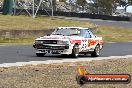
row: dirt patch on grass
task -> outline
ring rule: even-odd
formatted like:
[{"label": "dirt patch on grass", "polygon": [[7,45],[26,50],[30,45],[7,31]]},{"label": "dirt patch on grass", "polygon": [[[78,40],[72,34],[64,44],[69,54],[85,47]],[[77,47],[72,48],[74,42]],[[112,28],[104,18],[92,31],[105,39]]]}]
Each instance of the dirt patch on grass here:
[{"label": "dirt patch on grass", "polygon": [[[33,65],[20,67],[0,68],[0,88],[39,88],[81,88],[79,87],[81,86],[77,85],[75,77],[76,75],[76,70],[78,67],[82,67],[86,68],[87,72],[91,73],[92,74],[120,74],[122,73],[127,74],[131,74],[132,76],[132,58],[127,58],[122,59],[104,60],[97,61],[83,62],[69,63],[57,64],[41,65],[31,66]],[[132,83],[128,84],[88,84],[81,87],[82,88],[130,88],[132,87]]]},{"label": "dirt patch on grass", "polygon": [[51,34],[54,30],[55,29],[48,29],[50,30],[46,29],[48,30],[0,30],[0,37],[5,38],[25,38],[38,37],[43,36],[47,34]]}]

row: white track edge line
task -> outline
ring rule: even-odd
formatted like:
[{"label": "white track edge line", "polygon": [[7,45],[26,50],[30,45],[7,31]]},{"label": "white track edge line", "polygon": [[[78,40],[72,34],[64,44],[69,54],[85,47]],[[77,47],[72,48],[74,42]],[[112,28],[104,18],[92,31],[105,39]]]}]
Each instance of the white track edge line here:
[{"label": "white track edge line", "polygon": [[91,61],[95,60],[93,61],[97,60],[101,60],[114,59],[121,59],[128,58],[132,58],[132,55],[127,55],[125,56],[116,56],[104,57],[90,58],[84,58],[70,59],[66,59],[58,60],[54,60],[40,61],[36,61],[22,62],[10,63],[6,63],[0,64],[0,67],[10,67],[19,66],[32,65],[45,64],[56,64],[54,63],[58,64],[57,63],[59,64],[63,64],[65,62],[73,62],[86,61]]}]

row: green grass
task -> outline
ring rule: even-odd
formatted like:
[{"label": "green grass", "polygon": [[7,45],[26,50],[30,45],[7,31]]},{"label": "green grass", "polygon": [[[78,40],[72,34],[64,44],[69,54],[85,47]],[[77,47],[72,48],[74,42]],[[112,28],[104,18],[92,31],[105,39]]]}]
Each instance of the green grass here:
[{"label": "green grass", "polygon": [[[90,27],[95,27],[94,24],[87,22],[68,20],[61,19],[57,18],[48,17],[44,16],[46,17],[38,17],[34,19],[30,17],[26,16],[12,16],[6,15],[8,16],[0,15],[0,31],[7,30],[5,31],[11,30],[9,31],[14,30],[12,31],[16,30],[20,31],[18,30],[48,30],[56,28],[60,26],[73,26]],[[132,42],[132,28],[125,28],[114,26],[98,26],[97,30],[95,34],[104,38],[102,39],[106,42]],[[8,38],[0,37],[0,44],[7,43],[11,43],[9,44],[15,43],[19,44],[23,43],[28,44],[26,43],[30,44],[34,42],[35,37],[31,37],[33,36],[32,34],[27,36],[30,36],[26,38]]]},{"label": "green grass", "polygon": [[[26,16],[14,16],[6,15],[8,16],[2,15],[0,15],[0,31],[7,30],[5,31],[10,30],[11,32],[11,30],[15,31],[13,30],[19,30],[17,31],[22,30],[48,30],[56,28],[59,26],[76,26],[89,27],[93,27],[93,24],[92,24],[88,22],[72,21],[68,20],[60,19],[49,17],[39,17],[34,19],[30,17]],[[29,38],[8,38],[0,37],[0,44],[4,44],[6,43],[13,44],[11,43],[15,44],[13,43],[17,44],[26,43],[24,44],[29,44],[33,43],[35,38],[32,38],[32,34],[30,38],[30,34],[29,36],[28,34]]]},{"label": "green grass", "polygon": [[132,27],[131,29],[129,28],[125,28],[113,26],[114,27],[108,26],[100,26],[98,29],[97,34],[98,36],[102,36],[105,42],[132,42]]},{"label": "green grass", "polygon": [[61,19],[54,18],[48,17],[40,17],[33,19],[32,17],[24,16],[8,16],[0,15],[0,30],[43,30],[55,28],[59,26],[78,26],[89,27],[93,27],[93,25],[91,23],[87,22],[74,21]]},{"label": "green grass", "polygon": [[[95,33],[98,37],[99,36],[103,37],[104,42],[132,42],[132,29],[126,29],[118,27],[114,27],[104,26],[99,26],[97,32]],[[22,43],[28,44],[32,44],[34,42],[35,38],[36,37],[31,37],[27,38],[0,38],[0,44],[5,43],[9,43],[12,44],[10,43],[22,44],[20,43],[24,44]]]},{"label": "green grass", "polygon": [[33,43],[35,39],[36,38],[0,38],[0,44],[3,44],[1,45],[6,44],[33,44]]}]

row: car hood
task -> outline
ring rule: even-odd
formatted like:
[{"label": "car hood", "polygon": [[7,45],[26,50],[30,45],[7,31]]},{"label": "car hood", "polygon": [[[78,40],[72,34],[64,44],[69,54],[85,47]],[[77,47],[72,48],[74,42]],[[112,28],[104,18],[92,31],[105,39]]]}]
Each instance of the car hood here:
[{"label": "car hood", "polygon": [[57,35],[51,35],[49,36],[45,36],[35,39],[38,40],[63,40],[76,39],[80,39],[82,37],[78,36],[69,36]]}]

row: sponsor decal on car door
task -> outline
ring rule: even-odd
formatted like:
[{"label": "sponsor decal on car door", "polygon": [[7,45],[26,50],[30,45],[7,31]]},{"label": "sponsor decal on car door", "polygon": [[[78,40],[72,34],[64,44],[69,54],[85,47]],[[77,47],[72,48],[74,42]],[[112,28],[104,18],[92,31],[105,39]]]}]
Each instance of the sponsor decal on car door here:
[{"label": "sponsor decal on car door", "polygon": [[90,38],[88,40],[88,47],[92,47],[92,46],[96,45],[96,40],[91,38]]}]

